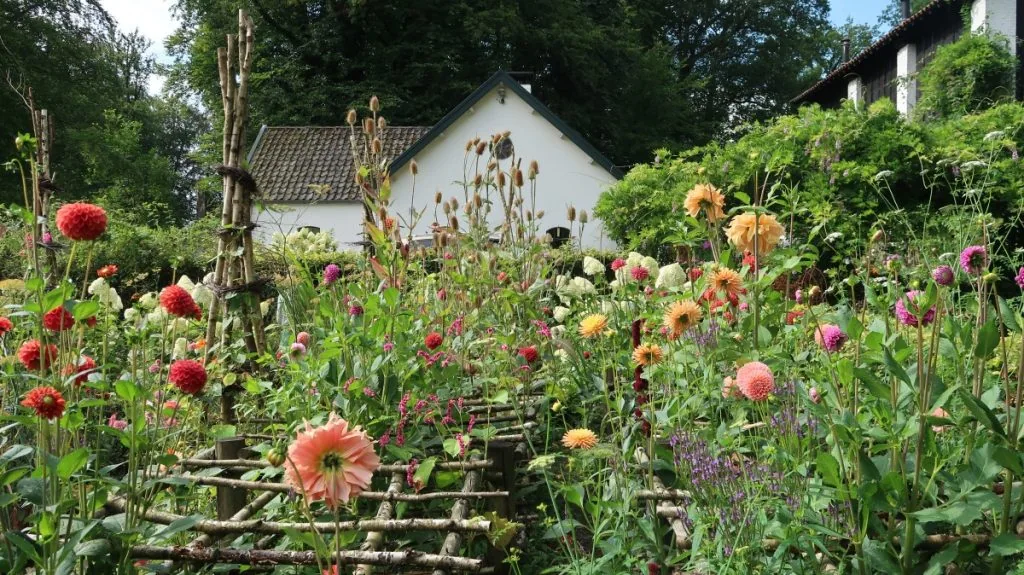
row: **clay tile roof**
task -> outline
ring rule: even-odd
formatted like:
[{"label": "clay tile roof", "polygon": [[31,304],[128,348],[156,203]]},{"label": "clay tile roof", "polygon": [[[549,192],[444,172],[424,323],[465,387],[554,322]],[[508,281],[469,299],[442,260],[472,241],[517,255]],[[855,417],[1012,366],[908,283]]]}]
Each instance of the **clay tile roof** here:
[{"label": "clay tile roof", "polygon": [[[355,166],[352,155],[349,127],[270,127],[264,126],[257,137],[249,157],[250,169],[265,202],[332,202],[361,201],[361,195],[355,183]],[[429,131],[429,127],[412,127],[390,126],[385,128],[383,140],[385,156],[390,159],[397,157]]]}]

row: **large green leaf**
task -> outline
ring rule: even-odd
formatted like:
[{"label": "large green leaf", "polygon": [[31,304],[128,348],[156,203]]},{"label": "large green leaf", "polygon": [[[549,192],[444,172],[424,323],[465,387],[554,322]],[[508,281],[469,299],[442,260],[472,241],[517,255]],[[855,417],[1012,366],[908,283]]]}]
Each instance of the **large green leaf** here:
[{"label": "large green leaf", "polygon": [[989,319],[980,329],[978,333],[977,342],[974,351],[974,357],[981,359],[986,359],[992,354],[999,342],[999,331],[994,319]]},{"label": "large green leaf", "polygon": [[959,395],[964,404],[975,418],[983,425],[991,431],[1002,437],[1006,436],[1004,429],[994,413],[976,397],[964,390],[960,390]]}]

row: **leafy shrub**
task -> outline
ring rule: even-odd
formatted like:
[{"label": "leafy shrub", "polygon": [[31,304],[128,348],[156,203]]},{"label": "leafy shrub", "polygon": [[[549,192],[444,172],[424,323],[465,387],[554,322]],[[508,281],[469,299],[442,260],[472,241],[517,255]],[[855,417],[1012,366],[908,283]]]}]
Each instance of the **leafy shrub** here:
[{"label": "leafy shrub", "polygon": [[951,118],[975,112],[1013,98],[1013,72],[1015,61],[1007,48],[1005,38],[993,38],[986,34],[967,34],[955,42],[939,47],[932,61],[919,72],[918,81],[922,97],[914,111],[917,116],[926,119]]}]

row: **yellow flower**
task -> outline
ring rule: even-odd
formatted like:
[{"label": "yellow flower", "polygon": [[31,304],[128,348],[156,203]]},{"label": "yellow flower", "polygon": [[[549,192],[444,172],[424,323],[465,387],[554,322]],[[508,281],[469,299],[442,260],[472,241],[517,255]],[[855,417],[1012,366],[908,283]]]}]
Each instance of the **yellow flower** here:
[{"label": "yellow flower", "polygon": [[562,438],[562,442],[565,447],[572,449],[590,449],[597,445],[598,441],[597,437],[591,430],[584,428],[568,430]]},{"label": "yellow flower", "polygon": [[742,280],[739,274],[735,271],[725,267],[721,267],[714,272],[711,279],[711,285],[714,290],[723,292],[728,296],[738,296],[742,290]]},{"label": "yellow flower", "polygon": [[690,216],[695,217],[703,210],[710,222],[715,222],[723,217],[724,196],[712,184],[698,184],[688,192],[684,202],[684,206]]},{"label": "yellow flower", "polygon": [[647,367],[661,362],[663,354],[661,347],[657,345],[643,344],[635,348],[632,355],[634,362],[643,367]]},{"label": "yellow flower", "polygon": [[670,335],[673,339],[679,337],[688,329],[697,324],[701,317],[701,310],[698,304],[691,300],[687,300],[682,302],[675,302],[671,304],[665,312],[663,318],[663,325],[669,330]]},{"label": "yellow flower", "polygon": [[608,323],[607,317],[601,314],[591,314],[582,319],[579,326],[579,331],[580,335],[586,338],[591,338],[596,337],[606,330]]},{"label": "yellow flower", "polygon": [[757,255],[764,255],[770,252],[778,243],[783,235],[784,230],[773,214],[766,214],[744,213],[734,217],[725,231],[729,241],[744,252],[754,253],[754,238],[755,217],[757,222]]}]

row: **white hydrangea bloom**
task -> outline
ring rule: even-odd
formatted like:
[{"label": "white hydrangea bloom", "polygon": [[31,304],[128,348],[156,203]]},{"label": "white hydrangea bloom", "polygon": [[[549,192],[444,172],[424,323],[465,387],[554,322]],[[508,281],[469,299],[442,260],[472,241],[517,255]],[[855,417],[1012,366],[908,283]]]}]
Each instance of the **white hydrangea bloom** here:
[{"label": "white hydrangea bloom", "polygon": [[664,266],[659,269],[655,283],[656,288],[661,289],[682,288],[688,279],[685,270],[677,263],[674,263]]},{"label": "white hydrangea bloom", "polygon": [[124,319],[129,322],[137,325],[141,317],[140,312],[135,308],[130,308],[124,311]]},{"label": "white hydrangea bloom", "polygon": [[641,266],[645,256],[639,253],[635,252],[630,252],[626,260],[626,268],[630,268]]},{"label": "white hydrangea bloom", "polygon": [[565,363],[569,362],[570,358],[568,352],[563,349],[557,349],[554,354],[561,362]]},{"label": "white hydrangea bloom", "polygon": [[593,283],[582,277],[576,277],[571,281],[579,291],[581,295],[592,295],[596,294],[596,289]]},{"label": "white hydrangea bloom", "polygon": [[166,319],[167,315],[165,311],[162,307],[158,307],[152,311],[147,314],[145,319],[146,323],[151,324],[157,324],[161,323]]},{"label": "white hydrangea bloom", "polygon": [[104,278],[101,277],[94,280],[89,286],[87,290],[89,294],[94,295],[101,294],[105,292],[111,288]]},{"label": "white hydrangea bloom", "polygon": [[640,266],[648,270],[650,276],[656,276],[659,271],[659,265],[656,259],[648,256],[649,257],[644,257],[641,261]]},{"label": "white hydrangea bloom", "polygon": [[587,275],[592,277],[604,273],[604,265],[598,260],[589,256],[585,256],[583,262],[583,272]]},{"label": "white hydrangea bloom", "polygon": [[155,308],[159,305],[159,300],[156,292],[149,292],[140,297],[139,302],[138,301],[140,307],[144,309],[151,310]]},{"label": "white hydrangea bloom", "polygon": [[191,291],[191,295],[196,303],[203,306],[209,306],[212,304],[214,297],[214,292],[204,282],[196,285]]},{"label": "white hydrangea bloom", "polygon": [[105,295],[100,297],[100,303],[106,306],[113,311],[118,312],[124,308],[122,300],[114,288],[110,288]]},{"label": "white hydrangea bloom", "polygon": [[567,328],[563,325],[557,325],[550,328],[552,335],[552,337],[557,338],[563,336],[565,333]]},{"label": "white hydrangea bloom", "polygon": [[560,323],[564,322],[570,313],[570,309],[566,307],[562,306],[558,306],[553,309],[552,313],[554,320]]},{"label": "white hydrangea bloom", "polygon": [[613,314],[616,310],[618,306],[612,301],[608,300],[602,300],[600,304],[600,309],[601,313],[605,315],[609,315]]},{"label": "white hydrangea bloom", "polygon": [[186,291],[191,292],[195,287],[194,283],[187,275],[183,275],[178,279],[177,285]]},{"label": "white hydrangea bloom", "polygon": [[184,337],[180,337],[175,340],[172,353],[172,358],[176,359],[185,357],[188,350],[187,341]]},{"label": "white hydrangea bloom", "polygon": [[171,319],[168,323],[167,328],[168,334],[177,333],[181,333],[187,331],[189,324],[188,320],[184,318],[178,318]]},{"label": "white hydrangea bloom", "polygon": [[[613,291],[618,289],[622,283],[619,279],[617,279],[610,282],[610,286]],[[615,273],[618,275],[618,272]]]}]

